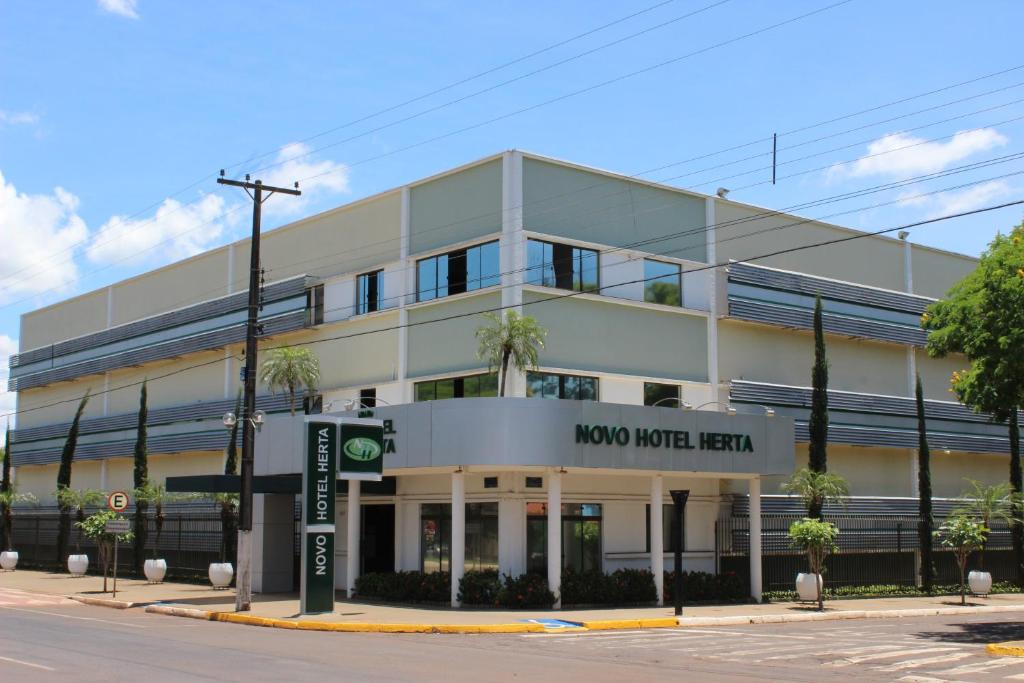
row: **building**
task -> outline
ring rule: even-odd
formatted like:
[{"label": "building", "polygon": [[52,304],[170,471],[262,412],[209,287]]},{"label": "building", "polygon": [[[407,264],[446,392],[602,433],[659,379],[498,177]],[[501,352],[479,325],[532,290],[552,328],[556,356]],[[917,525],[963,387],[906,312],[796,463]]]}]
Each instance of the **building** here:
[{"label": "building", "polygon": [[[342,588],[357,571],[445,568],[458,541],[448,542],[451,527],[465,526],[466,566],[518,571],[546,566],[547,531],[558,526],[568,567],[657,566],[660,519],[652,502],[668,503],[668,489],[690,489],[685,526],[685,567],[714,571],[714,521],[749,492],[752,507],[806,459],[813,296],[822,295],[831,367],[830,469],[849,479],[853,494],[886,502],[916,495],[914,373],[922,375],[932,438],[934,495],[956,496],[969,478],[1005,481],[1008,447],[1005,430],[952,401],[948,379],[964,360],[928,358],[918,321],[924,307],[975,266],[975,259],[880,235],[828,244],[858,233],[849,229],[521,152],[508,151],[290,224],[263,235],[263,347],[306,343],[318,353],[322,368],[322,392],[304,405],[311,412],[339,413],[370,406],[406,439],[417,429],[442,424],[450,437],[477,435],[478,443],[459,442],[460,461],[398,443],[385,457],[385,483],[362,490],[360,561],[337,573]],[[12,445],[20,486],[44,499],[51,497],[63,440],[78,400],[91,390],[74,469],[73,487],[129,488],[139,381],[149,380],[150,474],[153,478],[221,473],[227,436],[219,417],[235,405],[243,337],[249,242],[244,240],[23,315],[19,354],[11,359],[10,389],[18,392],[19,417]],[[549,332],[538,371],[509,376],[508,399],[496,399],[496,379],[474,353],[481,312],[504,307],[532,314]],[[259,407],[272,414],[258,441],[257,473],[282,476],[297,472],[287,453],[300,447],[286,399],[260,389]],[[654,460],[637,461],[639,428],[722,438],[710,449],[659,451]],[[577,426],[628,427],[631,444],[587,444],[576,431]],[[279,521],[282,544],[290,496],[258,497],[257,518]],[[282,560],[265,568],[267,590],[287,580]],[[561,500],[563,525],[541,525],[556,502]],[[532,441],[540,433],[564,440],[545,450]],[[346,520],[339,519],[339,554],[346,554]],[[465,515],[452,514],[451,501],[467,502]],[[557,414],[561,431],[543,432]],[[534,443],[538,451],[516,450],[519,443]],[[754,436],[747,454],[740,436]],[[566,537],[585,539],[570,549]]]}]

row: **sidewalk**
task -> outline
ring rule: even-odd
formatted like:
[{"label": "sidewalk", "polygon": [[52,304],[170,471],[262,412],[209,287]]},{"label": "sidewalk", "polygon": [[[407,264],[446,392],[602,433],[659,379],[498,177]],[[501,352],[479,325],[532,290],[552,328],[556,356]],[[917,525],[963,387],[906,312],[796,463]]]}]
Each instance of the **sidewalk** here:
[{"label": "sidewalk", "polygon": [[[825,612],[818,612],[812,604],[792,603],[684,606],[683,618],[675,619],[672,607],[545,610],[508,610],[377,605],[338,599],[333,613],[300,617],[297,594],[255,594],[251,613],[234,615],[234,591],[218,591],[203,585],[168,583],[152,585],[140,580],[119,579],[116,604],[109,593],[102,593],[102,577],[73,578],[66,575],[23,570],[0,575],[0,590],[6,588],[30,592],[63,595],[85,602],[123,608],[146,606],[147,611],[211,620],[313,630],[453,632],[499,632],[540,631],[577,626],[591,629],[699,626],[842,619],[914,617],[938,614],[984,613],[1024,610],[1024,594],[1005,594],[969,599],[967,608],[960,608],[958,596],[839,600],[827,602]],[[545,623],[538,620],[572,624]]]}]

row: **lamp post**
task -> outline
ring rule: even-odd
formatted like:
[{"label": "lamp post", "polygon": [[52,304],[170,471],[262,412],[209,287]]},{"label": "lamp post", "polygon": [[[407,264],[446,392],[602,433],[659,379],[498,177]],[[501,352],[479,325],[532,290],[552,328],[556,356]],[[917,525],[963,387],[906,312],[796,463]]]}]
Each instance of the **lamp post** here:
[{"label": "lamp post", "polygon": [[676,401],[680,409],[685,410],[693,410],[693,405],[684,401],[677,397],[667,396],[669,397],[664,397],[654,402],[650,407],[655,407],[665,401]]},{"label": "lamp post", "polygon": [[682,615],[683,596],[682,553],[682,529],[684,510],[689,494],[689,490],[671,490],[670,494],[673,501],[672,540],[672,545],[674,560],[674,614],[678,616]]}]

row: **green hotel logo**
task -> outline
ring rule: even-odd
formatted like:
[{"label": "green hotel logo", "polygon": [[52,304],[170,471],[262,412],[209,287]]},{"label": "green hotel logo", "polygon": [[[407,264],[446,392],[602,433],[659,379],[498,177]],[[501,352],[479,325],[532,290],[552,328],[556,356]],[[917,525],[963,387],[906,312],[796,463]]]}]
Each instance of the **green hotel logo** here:
[{"label": "green hotel logo", "polygon": [[354,437],[347,440],[343,446],[343,450],[347,456],[357,461],[366,462],[374,460],[380,457],[382,453],[382,449],[379,443],[370,438],[360,437]]}]

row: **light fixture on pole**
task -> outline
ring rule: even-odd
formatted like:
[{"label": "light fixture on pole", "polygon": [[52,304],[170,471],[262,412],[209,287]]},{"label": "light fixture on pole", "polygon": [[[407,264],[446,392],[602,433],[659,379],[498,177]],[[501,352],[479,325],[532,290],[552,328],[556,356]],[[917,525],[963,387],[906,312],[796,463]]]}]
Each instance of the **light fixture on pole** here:
[{"label": "light fixture on pole", "polygon": [[677,397],[668,396],[658,400],[653,403],[651,407],[655,407],[665,401],[676,401],[680,409],[685,410],[693,410],[693,405],[684,401]]},{"label": "light fixture on pole", "polygon": [[713,405],[717,405],[725,408],[726,413],[731,416],[734,416],[738,413],[735,407],[729,404],[724,403],[717,401],[710,401],[702,404],[696,407],[695,409],[698,410],[706,406]]}]

